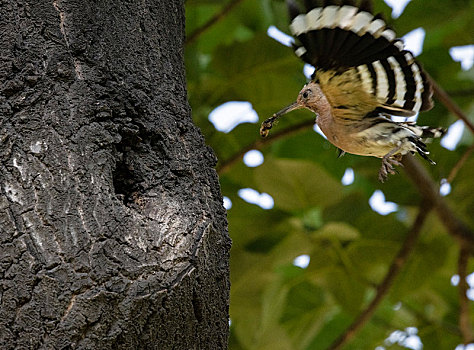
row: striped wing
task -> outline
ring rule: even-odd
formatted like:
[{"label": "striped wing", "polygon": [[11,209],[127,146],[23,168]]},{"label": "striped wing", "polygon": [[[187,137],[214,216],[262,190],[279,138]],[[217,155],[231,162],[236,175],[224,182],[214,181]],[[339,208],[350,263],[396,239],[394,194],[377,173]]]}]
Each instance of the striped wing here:
[{"label": "striped wing", "polygon": [[315,76],[334,71],[340,73],[350,70],[356,74],[349,74],[354,80],[352,86],[362,88],[376,99],[378,111],[394,115],[410,116],[422,111],[431,109],[433,105],[431,98],[432,94],[431,86],[420,65],[409,51],[405,50],[402,41],[396,38],[395,32],[388,27],[380,15],[372,15],[371,1],[363,0],[356,7],[354,1],[344,0],[333,0],[317,1],[305,0],[306,12],[302,13],[293,2],[289,2],[291,21],[290,30],[300,43],[294,44],[295,54],[316,68]]}]

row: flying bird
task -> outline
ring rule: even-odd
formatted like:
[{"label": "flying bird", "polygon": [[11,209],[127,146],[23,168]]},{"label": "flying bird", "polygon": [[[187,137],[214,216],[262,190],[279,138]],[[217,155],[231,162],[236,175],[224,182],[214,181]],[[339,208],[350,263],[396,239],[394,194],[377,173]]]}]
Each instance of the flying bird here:
[{"label": "flying bird", "polygon": [[385,181],[389,173],[394,175],[396,166],[400,166],[402,156],[408,153],[417,153],[434,165],[425,144],[426,140],[441,137],[446,130],[424,126],[419,126],[412,122],[396,122],[391,119],[392,115],[409,117],[433,107],[431,85],[424,71],[411,52],[404,49],[403,43],[387,25],[380,14],[374,16],[371,1],[331,0],[304,0],[306,11],[302,12],[293,1],[287,1],[291,18],[290,31],[297,40],[293,45],[294,53],[305,62],[315,67],[311,81],[302,88],[295,102],[279,111],[263,122],[259,133],[265,138],[276,120],[283,115],[297,109],[306,108],[316,114],[316,123],[330,142],[345,153],[382,158],[382,164],[378,177],[381,182]]}]

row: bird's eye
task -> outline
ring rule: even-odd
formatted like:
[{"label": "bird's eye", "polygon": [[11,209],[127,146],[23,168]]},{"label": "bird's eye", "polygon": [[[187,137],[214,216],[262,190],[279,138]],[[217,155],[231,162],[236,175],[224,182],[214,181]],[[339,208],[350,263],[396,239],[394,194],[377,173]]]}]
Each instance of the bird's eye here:
[{"label": "bird's eye", "polygon": [[303,98],[306,98],[304,99],[308,98],[309,94],[308,90],[307,90],[303,92]]}]

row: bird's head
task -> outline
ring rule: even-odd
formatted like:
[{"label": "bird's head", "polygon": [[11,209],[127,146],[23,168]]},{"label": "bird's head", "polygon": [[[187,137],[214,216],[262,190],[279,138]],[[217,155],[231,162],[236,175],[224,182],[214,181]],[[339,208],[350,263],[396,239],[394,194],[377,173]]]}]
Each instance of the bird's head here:
[{"label": "bird's head", "polygon": [[274,114],[274,116],[279,117],[285,114],[297,109],[306,108],[318,114],[318,108],[324,95],[319,85],[315,82],[311,81],[303,87],[299,93],[297,98],[295,102]]},{"label": "bird's head", "polygon": [[299,93],[297,99],[296,103],[302,108],[306,108],[312,110],[313,112],[317,112],[318,106],[321,102],[322,97],[324,96],[319,85],[315,82],[311,82],[306,84]]},{"label": "bird's head", "polygon": [[295,102],[288,106],[277,112],[271,117],[264,121],[262,124],[260,131],[261,136],[266,137],[269,131],[272,127],[274,122],[281,116],[290,112],[298,109],[305,108],[310,110],[318,115],[320,110],[324,106],[328,106],[328,102],[326,98],[319,85],[315,82],[311,81],[303,87],[299,93],[297,98]]}]

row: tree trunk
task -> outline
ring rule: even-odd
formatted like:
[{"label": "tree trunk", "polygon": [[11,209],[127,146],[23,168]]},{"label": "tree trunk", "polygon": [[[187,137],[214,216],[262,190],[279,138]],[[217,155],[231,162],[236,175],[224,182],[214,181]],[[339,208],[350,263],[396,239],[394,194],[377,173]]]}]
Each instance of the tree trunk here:
[{"label": "tree trunk", "polygon": [[183,62],[184,16],[183,1],[141,0],[98,1],[90,0],[3,0],[0,10],[0,192],[0,349],[225,349],[227,344],[229,287],[228,264],[230,242],[217,176],[213,168],[216,161],[190,117]]}]

